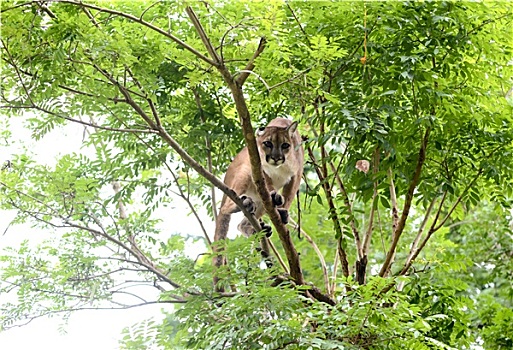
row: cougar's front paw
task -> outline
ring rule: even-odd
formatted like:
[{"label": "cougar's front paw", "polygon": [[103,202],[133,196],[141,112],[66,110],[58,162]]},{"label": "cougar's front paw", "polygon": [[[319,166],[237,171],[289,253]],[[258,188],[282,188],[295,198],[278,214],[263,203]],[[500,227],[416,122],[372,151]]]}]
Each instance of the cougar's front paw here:
[{"label": "cougar's front paw", "polygon": [[266,235],[266,237],[271,237],[272,233],[272,227],[264,222],[262,221],[260,221],[260,223],[262,230]]},{"label": "cougar's front paw", "polygon": [[284,202],[284,200],[283,196],[275,191],[272,191],[270,194],[272,201],[274,206],[279,207],[283,206]]},{"label": "cougar's front paw", "polygon": [[247,210],[252,214],[254,214],[255,213],[256,207],[254,202],[252,198],[245,195],[243,195],[239,197],[242,202],[242,203]]},{"label": "cougar's front paw", "polygon": [[288,223],[288,219],[289,215],[288,214],[288,210],[283,208],[277,208],[279,214],[282,222],[283,224],[287,224]]}]

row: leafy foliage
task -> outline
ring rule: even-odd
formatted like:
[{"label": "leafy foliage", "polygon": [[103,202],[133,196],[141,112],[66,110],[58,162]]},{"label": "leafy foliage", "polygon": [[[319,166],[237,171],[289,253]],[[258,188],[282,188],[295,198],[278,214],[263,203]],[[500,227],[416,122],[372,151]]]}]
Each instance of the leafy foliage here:
[{"label": "leafy foliage", "polygon": [[[512,347],[511,204],[513,197],[513,107],[506,97],[512,86],[511,5],[503,3],[433,2],[244,2],[222,1],[191,4],[156,2],[72,2],[2,1],[2,119],[1,143],[10,143],[9,119],[22,118],[36,141],[52,135],[71,122],[85,126],[81,152],[65,152],[50,166],[24,152],[14,155],[0,170],[0,209],[17,211],[13,224],[29,224],[53,237],[37,246],[27,242],[3,251],[1,293],[16,294],[16,302],[1,305],[3,329],[37,317],[105,305],[121,308],[150,303],[172,304],[162,321],[148,320],[126,330],[121,346],[125,349],[398,349],[469,348],[477,344],[489,349]],[[300,120],[307,160],[299,206],[291,213],[302,229],[290,227],[294,246],[286,246],[274,235],[271,240],[293,271],[292,249],[300,252],[302,282],[276,261],[273,268],[262,268],[258,236],[212,243],[202,220],[216,215],[215,177],[221,176],[236,153],[249,139],[244,118],[250,116],[255,126],[281,115]],[[172,226],[172,208],[185,205],[198,222],[198,228]],[[133,276],[157,292],[151,301],[126,292]],[[228,264],[215,271],[211,265],[211,244],[223,245]],[[229,292],[218,293],[211,287],[214,274]],[[369,166],[368,171],[356,166],[364,160]]]}]

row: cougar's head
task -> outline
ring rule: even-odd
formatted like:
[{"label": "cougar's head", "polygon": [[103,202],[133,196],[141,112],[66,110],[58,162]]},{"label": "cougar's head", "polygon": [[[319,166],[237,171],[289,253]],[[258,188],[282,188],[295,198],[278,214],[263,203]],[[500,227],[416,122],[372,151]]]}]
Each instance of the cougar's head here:
[{"label": "cougar's head", "polygon": [[267,127],[258,129],[257,134],[257,142],[262,161],[265,159],[265,162],[274,166],[281,166],[286,160],[287,154],[294,151],[294,133],[296,132],[297,122],[295,122],[286,127],[268,126]]}]

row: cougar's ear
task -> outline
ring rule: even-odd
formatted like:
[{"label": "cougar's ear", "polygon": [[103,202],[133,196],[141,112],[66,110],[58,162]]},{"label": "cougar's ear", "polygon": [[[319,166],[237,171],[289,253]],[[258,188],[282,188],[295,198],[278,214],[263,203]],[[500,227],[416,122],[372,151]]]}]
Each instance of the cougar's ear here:
[{"label": "cougar's ear", "polygon": [[298,123],[299,122],[295,121],[290,125],[288,126],[286,130],[288,131],[289,135],[293,135],[297,128],[298,124]]},{"label": "cougar's ear", "polygon": [[262,136],[263,135],[265,131],[265,127],[259,127],[256,132],[257,137],[258,136]]}]

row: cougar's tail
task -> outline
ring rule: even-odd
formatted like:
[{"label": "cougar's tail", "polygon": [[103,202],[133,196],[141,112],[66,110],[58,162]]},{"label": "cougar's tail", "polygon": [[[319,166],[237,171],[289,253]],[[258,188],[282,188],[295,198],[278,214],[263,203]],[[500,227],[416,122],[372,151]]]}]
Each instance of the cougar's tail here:
[{"label": "cougar's tail", "polygon": [[[223,214],[219,213],[217,217],[216,224],[214,239],[214,243],[225,239],[228,231],[231,215],[227,214]],[[214,244],[213,249],[214,254],[213,259],[213,264],[215,268],[217,268],[223,265],[226,265],[226,258],[221,254],[223,247],[219,244]],[[217,292],[222,292],[225,290],[220,286],[218,285],[219,279],[216,273],[214,273],[214,285]]]}]

